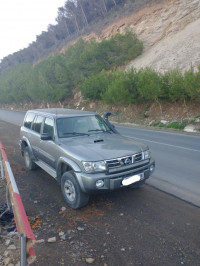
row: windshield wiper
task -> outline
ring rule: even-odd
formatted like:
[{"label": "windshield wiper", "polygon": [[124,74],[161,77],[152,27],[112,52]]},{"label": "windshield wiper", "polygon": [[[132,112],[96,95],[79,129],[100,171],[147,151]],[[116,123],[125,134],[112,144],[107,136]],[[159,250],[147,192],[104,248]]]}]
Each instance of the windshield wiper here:
[{"label": "windshield wiper", "polygon": [[88,130],[88,132],[107,132],[111,134],[111,130],[95,129],[91,130]]},{"label": "windshield wiper", "polygon": [[99,129],[91,129],[93,130],[88,130],[88,132],[105,132],[105,130]]},{"label": "windshield wiper", "polygon": [[84,133],[72,132],[66,132],[64,133],[63,134],[63,135],[67,135],[78,136],[86,135],[89,136],[89,134],[88,133]]}]

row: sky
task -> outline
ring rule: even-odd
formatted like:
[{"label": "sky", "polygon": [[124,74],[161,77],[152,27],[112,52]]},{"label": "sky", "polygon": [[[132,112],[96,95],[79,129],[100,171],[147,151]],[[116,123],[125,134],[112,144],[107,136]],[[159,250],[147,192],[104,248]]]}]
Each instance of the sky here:
[{"label": "sky", "polygon": [[0,0],[0,61],[4,57],[15,52],[27,47],[31,43],[36,40],[36,36],[41,34],[42,31],[47,31],[47,26],[50,24],[56,24],[55,18],[57,17],[57,13],[58,7],[64,6],[65,0]]}]

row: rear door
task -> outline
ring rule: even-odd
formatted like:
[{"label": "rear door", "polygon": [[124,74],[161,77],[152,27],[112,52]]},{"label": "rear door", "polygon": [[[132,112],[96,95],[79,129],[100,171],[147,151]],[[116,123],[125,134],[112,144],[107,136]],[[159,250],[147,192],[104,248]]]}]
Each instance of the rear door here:
[{"label": "rear door", "polygon": [[39,115],[36,115],[34,120],[32,124],[32,130],[30,140],[32,148],[34,154],[37,159],[39,158],[39,152],[40,140],[40,136],[43,123],[44,119],[44,117]]}]

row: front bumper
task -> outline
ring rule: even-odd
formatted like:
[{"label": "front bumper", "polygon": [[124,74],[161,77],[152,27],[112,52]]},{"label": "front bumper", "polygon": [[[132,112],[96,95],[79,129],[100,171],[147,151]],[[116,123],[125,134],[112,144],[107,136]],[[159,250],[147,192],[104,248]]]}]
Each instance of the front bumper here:
[{"label": "front bumper", "polygon": [[[136,165],[135,168],[117,173],[113,174],[100,173],[90,174],[79,172],[75,173],[81,187],[82,191],[89,193],[100,191],[117,189],[125,187],[126,186],[122,185],[122,180],[127,177],[139,174],[144,173],[144,177],[143,181],[144,181],[149,178],[152,173],[154,172],[155,166],[155,162],[152,158],[148,163],[140,165]],[[98,188],[95,183],[99,180],[103,180],[104,184],[103,186]]]}]

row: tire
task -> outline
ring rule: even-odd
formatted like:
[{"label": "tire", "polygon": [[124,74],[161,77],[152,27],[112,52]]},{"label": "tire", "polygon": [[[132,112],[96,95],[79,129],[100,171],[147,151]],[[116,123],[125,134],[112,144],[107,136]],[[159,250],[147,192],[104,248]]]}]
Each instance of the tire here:
[{"label": "tire", "polygon": [[86,205],[88,205],[87,204],[89,200],[89,195],[85,193],[81,190],[77,180],[73,172],[71,171],[64,173],[61,179],[61,190],[66,203],[71,207],[71,208],[76,209],[80,208]]},{"label": "tire", "polygon": [[145,182],[145,180],[143,180],[132,184],[127,187],[132,188],[136,189],[141,187]]},{"label": "tire", "polygon": [[37,165],[36,165],[31,157],[31,155],[28,147],[25,147],[24,150],[24,159],[26,168],[30,170],[33,170],[37,168]]}]

